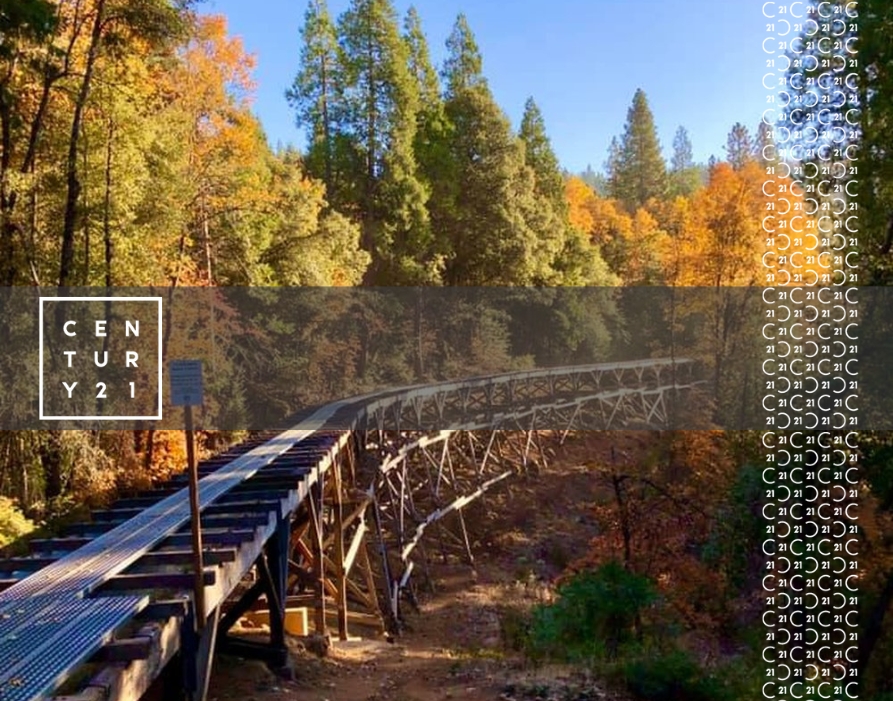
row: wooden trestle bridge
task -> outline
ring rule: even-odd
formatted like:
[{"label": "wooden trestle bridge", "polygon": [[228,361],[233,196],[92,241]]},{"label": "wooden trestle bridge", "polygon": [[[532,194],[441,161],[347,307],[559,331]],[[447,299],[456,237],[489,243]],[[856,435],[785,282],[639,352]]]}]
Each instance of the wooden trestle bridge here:
[{"label": "wooden trestle bridge", "polygon": [[[267,433],[199,464],[207,621],[196,621],[192,600],[193,583],[189,501],[185,474],[92,514],[92,521],[68,527],[62,537],[30,541],[31,555],[0,562],[0,701],[29,701],[52,698],[73,701],[136,701],[161,676],[166,698],[204,699],[214,651],[261,659],[276,667],[286,664],[286,610],[306,606],[316,635],[348,637],[348,625],[358,622],[398,627],[402,602],[427,528],[435,531],[441,548],[455,548],[470,562],[473,556],[462,508],[542,455],[544,430],[561,436],[572,430],[667,426],[673,402],[698,385],[693,361],[651,360],[512,373],[463,381],[405,388],[329,404],[300,419],[295,427]],[[231,633],[233,627],[247,612],[261,608],[268,610],[269,636],[262,643]]]}]

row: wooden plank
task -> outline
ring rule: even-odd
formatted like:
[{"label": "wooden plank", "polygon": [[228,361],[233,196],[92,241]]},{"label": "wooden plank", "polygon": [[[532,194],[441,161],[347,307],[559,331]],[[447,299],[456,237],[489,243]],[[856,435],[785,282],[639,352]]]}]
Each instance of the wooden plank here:
[{"label": "wooden plank", "polygon": [[[100,587],[100,591],[124,591],[157,589],[178,590],[190,590],[196,577],[191,573],[140,573],[138,574],[122,574],[112,577]],[[216,581],[216,569],[204,569],[203,578],[205,586],[213,586]]]},{"label": "wooden plank", "polygon": [[112,510],[119,510],[135,508],[141,510],[154,505],[180,490],[173,488],[158,489],[151,492],[147,492],[140,496],[120,499],[115,501],[112,506]]},{"label": "wooden plank", "polygon": [[151,637],[136,637],[125,639],[115,640],[105,645],[94,657],[91,661],[98,663],[106,663],[129,662],[148,659],[153,647],[153,641]]},{"label": "wooden plank", "polygon": [[[138,560],[134,567],[154,567],[176,565],[176,566],[189,565],[193,562],[193,554],[191,549],[178,549],[174,550],[164,550],[148,553]],[[236,557],[236,552],[235,548],[215,549],[205,548],[203,555],[204,563],[210,566],[215,566],[234,561]]]},{"label": "wooden plank", "polygon": [[143,697],[162,670],[171,660],[179,647],[182,619],[178,617],[169,617],[162,623],[154,623],[141,629],[137,635],[152,635],[156,641],[148,658],[125,663],[110,664],[96,674],[78,695],[67,697],[57,697],[52,701],[135,701]]},{"label": "wooden plank", "polygon": [[187,615],[189,602],[187,597],[182,598],[154,601],[149,604],[140,615],[141,618],[147,620],[165,620],[174,617],[183,618]]},{"label": "wooden plank", "polygon": [[125,520],[110,521],[91,523],[78,523],[65,527],[63,532],[65,536],[94,538],[104,534],[113,529],[125,523]]},{"label": "wooden plank", "polygon": [[275,514],[267,513],[254,513],[214,514],[202,515],[201,521],[203,528],[239,528],[243,529],[252,528],[268,524],[272,514],[275,519]]},{"label": "wooden plank", "polygon": [[59,558],[51,557],[19,557],[0,560],[0,573],[25,572],[34,572],[56,561]]},{"label": "wooden plank", "polygon": [[[255,530],[235,530],[209,531],[203,532],[203,537],[204,545],[209,546],[238,546],[247,541],[253,540],[255,536]],[[186,532],[184,533],[176,533],[167,537],[162,541],[163,545],[185,548],[186,547],[191,547],[191,533]]]},{"label": "wooden plank", "polygon": [[281,499],[269,500],[246,499],[246,500],[228,502],[217,504],[213,504],[205,508],[202,512],[203,517],[207,515],[223,515],[243,513],[270,512],[279,512],[281,505]]},{"label": "wooden plank", "polygon": [[71,552],[80,548],[92,542],[93,538],[83,537],[72,537],[68,538],[33,539],[29,542],[29,546],[32,552],[37,553],[64,552]]}]

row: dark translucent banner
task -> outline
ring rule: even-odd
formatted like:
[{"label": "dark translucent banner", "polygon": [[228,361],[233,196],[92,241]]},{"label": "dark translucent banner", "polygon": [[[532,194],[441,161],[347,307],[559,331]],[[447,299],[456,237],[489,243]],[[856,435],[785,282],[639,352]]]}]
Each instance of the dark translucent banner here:
[{"label": "dark translucent banner", "polygon": [[[785,412],[806,417],[791,427],[893,429],[890,372],[893,307],[886,288],[856,289],[829,319],[812,318],[805,295],[789,319],[767,318],[765,292],[758,288],[291,288],[67,289],[7,288],[0,291],[0,429],[118,429],[183,427],[183,402],[194,403],[197,426],[208,430],[271,429],[309,422],[340,428],[356,425],[432,430],[479,426],[514,428],[535,422],[542,429],[591,428],[766,429],[768,416]],[[775,368],[775,380],[766,375],[767,344],[790,333],[790,362]],[[200,384],[185,371],[172,378],[172,361],[201,360]],[[841,342],[858,363],[836,367]],[[777,382],[778,399],[766,401],[769,382]],[[858,399],[842,404],[840,386]]]}]

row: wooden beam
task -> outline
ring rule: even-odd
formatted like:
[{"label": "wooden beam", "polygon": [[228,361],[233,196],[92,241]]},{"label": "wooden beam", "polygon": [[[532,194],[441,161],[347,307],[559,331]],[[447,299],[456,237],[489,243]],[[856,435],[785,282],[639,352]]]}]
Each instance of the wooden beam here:
[{"label": "wooden beam", "polygon": [[[245,542],[253,540],[256,535],[255,531],[246,529],[232,530],[210,530],[203,532],[203,543],[207,546],[238,546]],[[183,533],[176,533],[168,537],[162,542],[163,546],[182,547],[180,548],[191,547],[191,533],[187,532]]]},{"label": "wooden beam", "polygon": [[282,505],[281,499],[267,500],[248,499],[235,501],[211,504],[202,511],[203,518],[210,515],[226,515],[242,513],[273,512],[279,512]]},{"label": "wooden beam", "polygon": [[[139,574],[122,574],[111,578],[101,586],[99,590],[112,591],[145,590],[151,589],[184,590],[190,590],[196,577],[191,573],[141,573]],[[216,569],[206,569],[203,574],[203,581],[205,586],[213,586],[216,581]]]},{"label": "wooden beam", "polygon": [[94,539],[86,537],[70,537],[68,538],[34,539],[29,542],[29,546],[32,552],[37,553],[64,552],[71,552],[89,543]]},{"label": "wooden beam", "polygon": [[151,623],[137,631],[137,636],[146,636],[155,639],[149,658],[135,660],[129,663],[116,663],[106,666],[90,679],[80,693],[73,696],[57,697],[52,701],[134,701],[143,697],[161,671],[168,663],[179,648],[182,619],[176,616],[168,618],[162,623]]},{"label": "wooden beam", "polygon": [[[148,553],[143,556],[135,563],[134,567],[153,567],[190,565],[193,561],[193,554],[191,549],[177,549],[175,550],[164,550]],[[236,552],[235,548],[217,549],[204,548],[203,558],[206,565],[214,566],[234,561],[236,557]]]},{"label": "wooden beam", "polygon": [[91,662],[107,663],[131,662],[137,660],[145,660],[149,658],[153,645],[153,640],[149,637],[135,637],[113,641],[107,644],[92,658]]},{"label": "wooden beam", "polygon": [[151,603],[140,613],[139,618],[146,620],[165,620],[174,617],[183,618],[187,615],[189,602],[188,598],[184,597],[182,598],[163,600],[159,600]]},{"label": "wooden beam", "polygon": [[17,557],[4,560],[0,560],[0,573],[8,573],[20,571],[25,572],[34,572],[56,561],[59,558],[51,557]]}]

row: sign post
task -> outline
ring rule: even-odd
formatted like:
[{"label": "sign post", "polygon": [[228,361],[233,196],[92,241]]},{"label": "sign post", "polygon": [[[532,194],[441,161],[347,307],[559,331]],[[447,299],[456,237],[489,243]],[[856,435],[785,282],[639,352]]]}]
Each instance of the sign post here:
[{"label": "sign post", "polygon": [[199,502],[199,488],[194,439],[193,406],[203,404],[202,362],[197,360],[186,360],[170,362],[170,385],[172,406],[184,406],[190,502],[194,578],[194,597],[196,626],[198,630],[203,629],[206,621],[203,555]]}]

